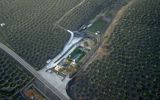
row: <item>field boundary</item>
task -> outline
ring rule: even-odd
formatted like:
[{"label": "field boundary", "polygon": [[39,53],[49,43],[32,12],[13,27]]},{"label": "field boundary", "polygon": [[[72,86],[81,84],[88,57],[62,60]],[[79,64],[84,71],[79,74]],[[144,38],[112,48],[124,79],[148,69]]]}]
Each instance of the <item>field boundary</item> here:
[{"label": "field boundary", "polygon": [[80,6],[85,3],[86,0],[84,0],[82,1],[74,7],[64,14],[55,24],[59,24],[64,18],[65,17],[69,15],[72,11]]}]

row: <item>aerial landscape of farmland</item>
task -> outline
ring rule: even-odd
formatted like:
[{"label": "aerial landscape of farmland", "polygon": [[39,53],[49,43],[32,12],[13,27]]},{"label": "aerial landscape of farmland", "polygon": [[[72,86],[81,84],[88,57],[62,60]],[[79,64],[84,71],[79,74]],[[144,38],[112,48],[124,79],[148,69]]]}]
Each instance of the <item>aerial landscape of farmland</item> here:
[{"label": "aerial landscape of farmland", "polygon": [[0,100],[159,100],[160,98],[160,27],[160,0],[82,0],[0,0]]},{"label": "aerial landscape of farmland", "polygon": [[28,72],[24,72],[23,67],[12,58],[4,52],[5,51],[0,50],[0,62],[1,66],[2,66],[4,67],[0,67],[0,89],[1,87],[0,92],[0,98],[9,98],[7,97],[16,99],[20,98],[18,99],[22,98],[18,96],[21,96],[16,94],[19,93],[22,88],[32,79],[32,77]]},{"label": "aerial landscape of farmland", "polygon": [[106,53],[110,54],[93,62],[84,73],[78,76],[73,80],[69,83],[73,85],[71,85],[68,92],[74,100],[156,100],[160,99],[160,68],[160,28],[159,30],[160,24],[160,1],[158,0],[152,1],[154,0],[134,0],[130,7],[124,12],[122,10],[119,15],[122,13],[124,14],[118,23],[110,37],[109,40],[105,40],[105,46],[106,44],[108,49]]},{"label": "aerial landscape of farmland", "polygon": [[13,0],[15,1],[7,0],[1,0],[0,3],[0,21],[1,23],[5,23],[5,27],[2,27],[0,30],[1,30],[1,34],[3,34],[4,38],[11,47],[20,55],[26,60],[30,63],[38,70],[44,66],[45,62],[48,58],[52,58],[58,54],[63,47],[65,43],[69,38],[70,35],[66,32],[57,27],[56,26],[55,24],[59,17],[76,5],[80,0],[44,0],[46,1],[40,0]]}]

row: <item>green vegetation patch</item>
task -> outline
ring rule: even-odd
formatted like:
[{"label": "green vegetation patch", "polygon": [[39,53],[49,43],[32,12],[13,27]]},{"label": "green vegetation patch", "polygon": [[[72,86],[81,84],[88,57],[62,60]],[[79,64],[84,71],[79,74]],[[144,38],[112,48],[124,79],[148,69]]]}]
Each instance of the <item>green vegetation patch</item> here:
[{"label": "green vegetation patch", "polygon": [[14,97],[18,98],[17,95],[17,93],[18,95],[20,91],[32,78],[32,76],[28,73],[25,71],[24,72],[23,66],[22,66],[18,63],[12,58],[4,52],[5,51],[0,50],[0,99],[2,100],[9,99],[13,99],[13,97],[16,98]]},{"label": "green vegetation patch", "polygon": [[116,4],[116,3],[120,1],[118,0],[85,0],[85,2],[78,7],[74,9],[71,13],[64,17],[64,18],[60,23],[60,25],[66,28],[71,30],[75,30],[79,29],[82,25],[89,23],[90,20],[94,18],[96,18],[94,17],[106,8],[112,5],[112,4]]},{"label": "green vegetation patch", "polygon": [[95,33],[98,31],[101,33],[105,32],[105,31],[107,27],[107,22],[101,18],[99,18],[99,19],[95,21],[91,27],[87,29],[89,31]]},{"label": "green vegetation patch", "polygon": [[68,91],[68,94],[75,100],[133,100],[156,100],[160,99],[160,41],[160,0],[133,0],[134,2],[124,14],[120,21],[117,25],[109,40],[108,46],[110,54],[102,59],[100,59],[92,63],[84,73],[83,75],[76,78],[78,81],[73,80],[73,84],[70,84]]},{"label": "green vegetation patch", "polygon": [[70,54],[69,59],[76,60],[74,61],[78,62],[85,56],[86,52],[85,52],[79,48],[77,48]]}]

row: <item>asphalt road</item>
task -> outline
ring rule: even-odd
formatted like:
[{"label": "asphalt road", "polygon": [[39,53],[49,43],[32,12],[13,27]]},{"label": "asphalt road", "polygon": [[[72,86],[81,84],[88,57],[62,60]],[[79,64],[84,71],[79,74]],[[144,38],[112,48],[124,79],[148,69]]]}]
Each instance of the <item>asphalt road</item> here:
[{"label": "asphalt road", "polygon": [[22,65],[31,73],[38,79],[47,87],[58,97],[62,100],[68,100],[70,99],[66,97],[61,93],[59,92],[61,91],[59,91],[47,81],[40,75],[38,73],[31,65],[24,60],[17,54],[6,46],[0,42],[0,48],[10,55],[11,56]]}]

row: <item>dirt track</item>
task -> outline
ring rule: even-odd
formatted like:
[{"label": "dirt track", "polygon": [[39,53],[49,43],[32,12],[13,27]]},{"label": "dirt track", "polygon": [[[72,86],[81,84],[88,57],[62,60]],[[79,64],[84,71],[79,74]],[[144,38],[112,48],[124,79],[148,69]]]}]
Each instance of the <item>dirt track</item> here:
[{"label": "dirt track", "polygon": [[117,13],[115,17],[110,25],[105,33],[104,37],[106,37],[107,35],[108,39],[109,39],[115,28],[120,20],[123,16],[125,12],[126,12],[129,7],[130,6],[131,6],[134,1],[135,0],[130,1],[127,5],[126,5],[121,8]]},{"label": "dirt track", "polygon": [[[119,10],[115,16],[115,17],[110,25],[105,33],[103,37],[103,40],[101,41],[103,41],[100,47],[97,51],[98,51],[97,54],[97,56],[101,58],[102,57],[109,54],[107,51],[108,51],[107,48],[108,50],[107,46],[109,45],[109,42],[111,35],[116,27],[120,20],[123,16],[124,14],[131,5],[133,4],[134,0],[131,0],[128,4],[124,6]],[[106,51],[106,54],[103,53]],[[106,36],[107,38],[108,39],[105,38]]]}]

